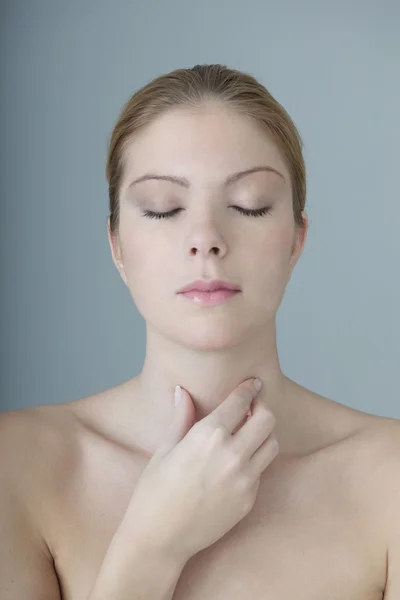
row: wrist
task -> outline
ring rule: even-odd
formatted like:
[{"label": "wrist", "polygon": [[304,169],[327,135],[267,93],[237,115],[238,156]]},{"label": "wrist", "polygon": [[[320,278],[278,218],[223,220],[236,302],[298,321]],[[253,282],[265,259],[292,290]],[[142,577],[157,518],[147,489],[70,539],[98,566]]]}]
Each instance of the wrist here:
[{"label": "wrist", "polygon": [[173,540],[164,540],[155,532],[154,534],[149,532],[135,531],[131,529],[128,535],[122,531],[118,531],[113,542],[118,547],[118,554],[129,559],[135,553],[148,558],[151,561],[156,561],[160,564],[164,564],[172,569],[176,568],[182,570],[185,565],[191,557]]}]

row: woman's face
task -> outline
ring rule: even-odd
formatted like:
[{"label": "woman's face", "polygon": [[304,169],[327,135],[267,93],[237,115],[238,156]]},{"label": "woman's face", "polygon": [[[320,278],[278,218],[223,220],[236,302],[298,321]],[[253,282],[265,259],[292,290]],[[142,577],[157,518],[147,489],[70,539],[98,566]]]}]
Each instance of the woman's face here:
[{"label": "woman's face", "polygon": [[[139,134],[129,146],[120,196],[120,223],[118,238],[112,240],[108,230],[113,259],[139,311],[152,329],[174,341],[193,348],[216,349],[233,345],[266,326],[274,319],[293,269],[301,253],[305,238],[295,226],[292,205],[292,192],[288,171],[274,143],[249,120],[221,106],[210,104],[200,109],[178,108],[162,116]],[[211,306],[200,305],[177,293],[179,289],[197,279],[224,279],[240,286],[241,292],[222,304]],[[186,179],[184,185],[165,180],[150,179],[137,183],[131,182],[147,174],[172,176]],[[224,182],[235,173],[264,166],[278,171],[259,171],[239,177],[227,186]],[[267,207],[269,211],[262,216],[246,216],[237,209],[255,210]],[[169,218],[156,219],[145,216],[146,212],[161,213],[176,210]]]}]

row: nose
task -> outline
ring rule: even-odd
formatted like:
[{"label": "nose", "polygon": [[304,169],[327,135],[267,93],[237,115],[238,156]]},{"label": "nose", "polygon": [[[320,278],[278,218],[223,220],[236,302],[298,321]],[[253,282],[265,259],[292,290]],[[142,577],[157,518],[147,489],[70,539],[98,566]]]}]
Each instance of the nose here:
[{"label": "nose", "polygon": [[206,258],[211,254],[221,257],[225,255],[227,251],[227,245],[219,232],[214,227],[204,226],[198,228],[192,232],[188,239],[189,254],[192,256],[199,256]]},{"label": "nose", "polygon": [[218,246],[214,246],[207,252],[203,252],[201,248],[199,248],[195,246],[191,248],[190,253],[192,256],[199,254],[206,256],[210,253],[214,254],[215,255],[220,255],[220,250]]}]

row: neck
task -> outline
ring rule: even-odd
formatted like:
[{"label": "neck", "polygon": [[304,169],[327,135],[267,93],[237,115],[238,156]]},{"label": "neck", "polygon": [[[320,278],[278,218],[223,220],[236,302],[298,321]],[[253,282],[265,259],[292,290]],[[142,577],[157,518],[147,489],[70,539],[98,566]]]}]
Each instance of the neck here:
[{"label": "neck", "polygon": [[271,409],[278,421],[287,410],[286,399],[290,380],[285,377],[281,370],[277,353],[275,324],[267,333],[264,329],[260,334],[252,333],[248,340],[241,339],[238,345],[227,348],[225,343],[220,350],[215,342],[205,350],[203,339],[200,349],[193,346],[186,347],[159,335],[148,327],[147,332],[146,355],[142,372],[133,380],[134,392],[130,397],[135,399],[135,408],[140,416],[143,435],[141,442],[144,451],[150,455],[154,452],[173,415],[174,407],[174,387],[179,385],[187,390],[190,395],[195,408],[195,422],[199,421],[215,409],[237,386],[248,378],[259,377],[264,385],[258,397]]}]

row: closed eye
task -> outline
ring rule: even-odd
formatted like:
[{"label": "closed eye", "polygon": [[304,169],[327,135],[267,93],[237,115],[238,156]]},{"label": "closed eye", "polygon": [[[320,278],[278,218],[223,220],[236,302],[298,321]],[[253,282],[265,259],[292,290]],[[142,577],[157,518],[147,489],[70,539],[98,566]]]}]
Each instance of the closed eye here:
[{"label": "closed eye", "polygon": [[233,208],[237,209],[240,213],[245,215],[248,216],[252,216],[256,217],[258,216],[262,216],[266,214],[271,214],[271,207],[265,207],[258,209],[253,210],[247,209],[243,209],[242,207],[238,207],[234,206]]},{"label": "closed eye", "polygon": [[[237,206],[233,206],[237,211],[246,216],[251,216],[255,217],[262,216],[266,214],[271,214],[271,207],[265,207],[258,209],[253,210],[249,209],[245,209]],[[175,214],[184,209],[180,208],[167,212],[163,212],[163,213],[151,211],[146,211],[143,215],[144,217],[156,219],[162,219],[171,218]]]}]

